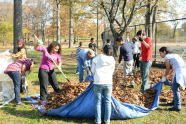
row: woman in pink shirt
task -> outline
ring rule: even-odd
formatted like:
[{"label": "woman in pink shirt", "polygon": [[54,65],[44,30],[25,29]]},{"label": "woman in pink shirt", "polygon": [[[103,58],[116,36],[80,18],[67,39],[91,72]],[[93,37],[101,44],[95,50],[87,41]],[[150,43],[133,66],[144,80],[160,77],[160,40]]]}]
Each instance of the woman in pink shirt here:
[{"label": "woman in pink shirt", "polygon": [[57,92],[60,90],[58,84],[56,77],[56,74],[54,70],[54,62],[60,66],[61,66],[61,45],[57,42],[53,42],[47,47],[43,46],[39,45],[39,44],[35,46],[35,50],[43,53],[42,55],[42,59],[39,70],[38,76],[40,84],[40,102],[41,104],[45,104],[47,99],[48,90],[47,90],[49,82],[50,83],[56,93]]},{"label": "woman in pink shirt", "polygon": [[30,71],[30,68],[33,67],[34,62],[33,61],[32,59],[21,59],[17,60],[17,61],[13,63],[8,65],[4,72],[4,73],[8,74],[11,79],[12,79],[14,84],[15,100],[17,105],[23,105],[25,104],[21,102],[20,91],[21,80],[21,76],[25,76],[25,72],[28,71]]}]

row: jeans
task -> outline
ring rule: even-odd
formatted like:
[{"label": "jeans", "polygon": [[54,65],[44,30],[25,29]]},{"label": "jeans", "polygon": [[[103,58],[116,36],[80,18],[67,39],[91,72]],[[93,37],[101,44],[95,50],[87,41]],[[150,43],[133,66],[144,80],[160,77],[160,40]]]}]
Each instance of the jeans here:
[{"label": "jeans", "polygon": [[152,61],[148,60],[150,61],[144,61],[146,62],[141,61],[140,66],[141,77],[142,79],[141,91],[143,91],[150,88],[150,84],[148,83],[148,79],[150,70],[152,63]]},{"label": "jeans", "polygon": [[84,78],[83,80],[84,72],[84,62],[82,58],[78,57],[78,61],[79,69],[79,81],[80,83],[83,82]]},{"label": "jeans", "polygon": [[38,78],[39,76],[40,88],[40,100],[45,101],[46,101],[48,93],[48,84],[50,83],[56,93],[57,92],[60,90],[58,84],[56,77],[55,71],[54,70],[50,70],[50,71],[40,68],[39,71]]},{"label": "jeans", "polygon": [[174,108],[179,109],[181,109],[181,97],[179,87],[180,86],[176,81],[176,76],[174,76],[173,83],[171,88],[173,92],[173,97],[174,95],[173,100],[174,104]]},{"label": "jeans", "polygon": [[140,53],[136,53],[138,54],[134,54],[133,57],[134,63],[134,67],[138,67],[137,68],[139,67],[139,63]]},{"label": "jeans", "polygon": [[[111,110],[111,100],[112,90],[112,86],[111,84],[97,85],[95,83],[94,87],[95,101],[96,102],[95,107],[95,122],[97,123],[101,123],[101,119],[102,111],[103,110],[104,120],[105,123],[109,123],[110,122]],[[105,104],[102,104],[102,100],[103,98],[103,103]],[[102,106],[103,108],[102,110]]]},{"label": "jeans", "polygon": [[7,73],[12,80],[13,80],[14,86],[15,99],[16,103],[22,102],[21,101],[20,90],[21,80],[21,76],[20,72],[14,71],[16,72],[7,72]]},{"label": "jeans", "polygon": [[77,58],[77,62],[76,73],[79,73],[79,63]]},{"label": "jeans", "polygon": [[129,76],[133,75],[133,70],[132,72],[133,68],[133,60],[129,60],[131,61],[124,61],[124,76],[125,78]]}]

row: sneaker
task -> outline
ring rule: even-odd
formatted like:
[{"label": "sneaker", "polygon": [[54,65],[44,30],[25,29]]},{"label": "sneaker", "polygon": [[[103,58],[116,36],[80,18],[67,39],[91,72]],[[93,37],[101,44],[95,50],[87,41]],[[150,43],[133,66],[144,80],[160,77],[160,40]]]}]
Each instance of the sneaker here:
[{"label": "sneaker", "polygon": [[45,101],[40,100],[38,103],[38,105],[46,105],[48,103]]},{"label": "sneaker", "polygon": [[16,103],[16,106],[22,105],[26,105],[25,104],[21,102],[17,102],[19,103]]},{"label": "sneaker", "polygon": [[79,72],[76,72],[76,75],[79,75]]},{"label": "sneaker", "polygon": [[168,103],[165,105],[170,106],[174,105],[174,103],[172,100],[171,102],[166,102]]},{"label": "sneaker", "polygon": [[177,109],[173,107],[168,109],[170,111],[177,111],[177,112],[181,111],[181,109]]}]

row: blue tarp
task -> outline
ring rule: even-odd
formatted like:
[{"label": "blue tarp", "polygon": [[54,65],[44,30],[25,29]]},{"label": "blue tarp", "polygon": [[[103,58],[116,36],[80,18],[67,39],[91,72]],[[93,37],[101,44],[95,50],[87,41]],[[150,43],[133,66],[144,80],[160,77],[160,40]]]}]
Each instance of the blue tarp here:
[{"label": "blue tarp", "polygon": [[[94,103],[95,99],[94,98],[93,83],[91,83],[83,93],[71,102],[68,103],[64,105],[59,108],[51,110],[43,114],[47,115],[65,117],[86,118],[92,118],[96,117],[94,115],[95,112],[94,107],[95,104]],[[112,110],[111,119],[125,119],[141,117],[149,114],[149,113],[157,108],[159,103],[159,98],[161,91],[162,87],[162,83],[158,83],[153,87],[156,91],[157,90],[155,98],[152,106],[150,109],[133,104],[129,104],[121,102],[112,97]],[[40,99],[39,98],[37,99],[36,100],[32,99],[33,98],[29,96],[25,97],[32,103],[33,103]],[[35,108],[42,112],[45,109],[35,104],[33,104]],[[39,97],[39,95],[35,95],[37,96]]]}]

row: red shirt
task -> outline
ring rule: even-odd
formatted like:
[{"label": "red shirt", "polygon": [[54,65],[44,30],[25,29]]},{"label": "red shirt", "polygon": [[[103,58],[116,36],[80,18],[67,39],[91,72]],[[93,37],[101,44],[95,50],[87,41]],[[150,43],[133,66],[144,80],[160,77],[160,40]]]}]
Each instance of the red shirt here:
[{"label": "red shirt", "polygon": [[152,60],[152,39],[150,37],[146,37],[144,40],[148,45],[149,43],[149,47],[147,49],[143,43],[141,43],[141,53],[142,61],[144,62],[145,61]]}]

